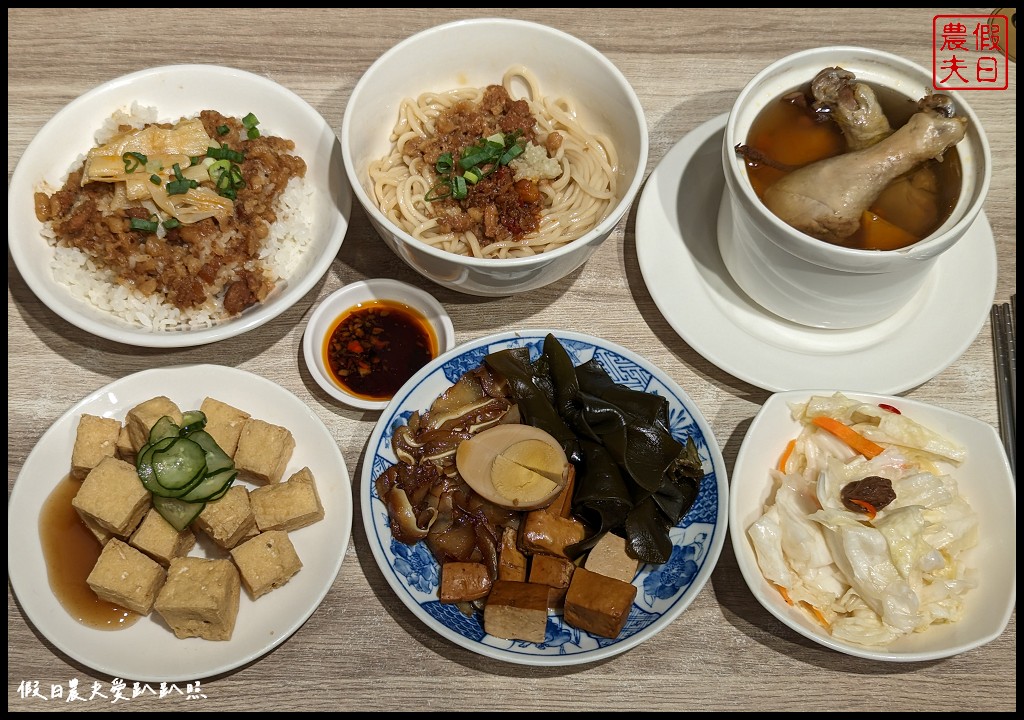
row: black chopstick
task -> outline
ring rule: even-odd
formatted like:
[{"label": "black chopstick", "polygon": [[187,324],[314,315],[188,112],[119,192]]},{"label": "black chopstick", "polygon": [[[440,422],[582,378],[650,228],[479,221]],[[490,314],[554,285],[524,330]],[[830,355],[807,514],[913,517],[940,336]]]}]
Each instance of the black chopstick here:
[{"label": "black chopstick", "polygon": [[1015,330],[1010,303],[994,304],[990,316],[993,334],[993,345],[995,361],[995,373],[1000,434],[1012,473],[1015,477],[1015,342],[1014,334]]}]

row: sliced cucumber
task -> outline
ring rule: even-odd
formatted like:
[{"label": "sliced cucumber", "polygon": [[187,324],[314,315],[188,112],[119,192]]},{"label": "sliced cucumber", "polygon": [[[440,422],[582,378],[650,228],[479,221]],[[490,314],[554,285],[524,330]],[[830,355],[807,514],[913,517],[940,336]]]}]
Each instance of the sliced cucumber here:
[{"label": "sliced cucumber", "polygon": [[232,468],[228,468],[216,473],[206,475],[196,486],[180,497],[181,500],[188,502],[199,502],[208,501],[225,493],[237,476],[237,471]]},{"label": "sliced cucumber", "polygon": [[185,436],[191,436],[192,433],[204,429],[207,423],[207,418],[204,413],[198,410],[194,410],[183,413],[183,418],[181,424],[181,434]]},{"label": "sliced cucumber", "polygon": [[212,474],[234,467],[233,461],[219,446],[211,435],[203,430],[198,430],[188,435],[189,439],[195,442],[201,446],[206,454],[207,472]]},{"label": "sliced cucumber", "polygon": [[149,443],[141,448],[137,456],[136,463],[137,472],[142,483],[151,493],[160,492],[160,494],[166,494],[165,490],[159,486],[156,480],[151,460],[154,452],[158,449],[165,449],[177,440],[176,436],[161,439],[154,443]]},{"label": "sliced cucumber", "polygon": [[170,437],[175,437],[179,435],[180,431],[179,427],[170,416],[163,416],[152,427],[149,434],[149,444],[152,444],[159,440]]},{"label": "sliced cucumber", "polygon": [[174,491],[189,487],[200,481],[206,475],[206,453],[199,444],[188,438],[178,436],[166,447],[154,450],[150,458],[156,482],[167,490]]},{"label": "sliced cucumber", "polygon": [[177,498],[171,498],[153,495],[153,506],[163,518],[179,532],[188,527],[202,511],[205,506],[202,502],[196,503],[186,502]]}]

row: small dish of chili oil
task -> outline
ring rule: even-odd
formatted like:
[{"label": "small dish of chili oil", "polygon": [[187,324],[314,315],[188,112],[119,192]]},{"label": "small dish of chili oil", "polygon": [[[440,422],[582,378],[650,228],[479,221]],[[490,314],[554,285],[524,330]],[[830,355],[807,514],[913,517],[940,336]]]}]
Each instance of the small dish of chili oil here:
[{"label": "small dish of chili oil", "polygon": [[325,298],[312,314],[303,339],[305,362],[318,384],[333,397],[353,406],[368,409],[382,409],[402,386],[421,368],[454,345],[454,331],[450,319],[436,299],[418,288],[394,280],[376,279],[349,284]]}]

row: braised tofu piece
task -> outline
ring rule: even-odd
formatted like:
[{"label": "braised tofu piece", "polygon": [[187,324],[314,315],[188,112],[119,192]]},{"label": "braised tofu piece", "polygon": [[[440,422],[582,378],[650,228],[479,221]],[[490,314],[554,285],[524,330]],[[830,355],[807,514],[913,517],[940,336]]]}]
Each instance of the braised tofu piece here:
[{"label": "braised tofu piece", "polygon": [[126,425],[121,427],[116,444],[116,457],[134,465],[136,461],[136,453],[130,438],[130,434]]},{"label": "braised tofu piece", "polygon": [[608,531],[594,546],[590,551],[584,563],[584,567],[593,572],[620,580],[624,582],[631,583],[639,567],[639,562],[627,554],[625,539]]},{"label": "braised tofu piece", "polygon": [[571,514],[571,506],[574,492],[576,471],[575,466],[570,463],[566,483],[559,494],[545,510],[550,513],[567,519]]},{"label": "braised tofu piece", "polygon": [[616,638],[624,627],[638,589],[630,583],[593,572],[584,568],[576,568],[565,599],[564,610],[564,618],[568,624],[595,635],[610,638]]},{"label": "braised tofu piece", "polygon": [[263,486],[250,492],[250,500],[259,530],[265,532],[271,530],[293,531],[322,520],[325,514],[316,487],[316,482],[308,467],[304,467],[281,483]]},{"label": "braised tofu piece", "polygon": [[519,549],[517,545],[517,532],[514,528],[506,527],[503,531],[501,544],[499,552],[498,571],[498,579],[525,582],[527,578],[527,558]]},{"label": "braised tofu piece", "polygon": [[238,613],[241,588],[238,570],[232,561],[227,559],[210,559],[187,556],[172,559],[167,572],[167,580],[157,596],[154,607],[178,638],[198,637],[209,640],[230,640]]},{"label": "braised tofu piece", "polygon": [[440,603],[455,603],[473,601],[487,596],[491,589],[492,582],[486,566],[482,563],[470,562],[447,562],[441,565],[441,578],[439,592]]},{"label": "braised tofu piece", "polygon": [[122,428],[119,420],[84,414],[80,418],[77,428],[75,441],[72,452],[71,467],[71,478],[82,481],[88,473],[105,458],[116,456],[117,440]]},{"label": "braised tofu piece", "polygon": [[232,557],[241,574],[241,579],[247,590],[254,599],[284,585],[302,568],[302,564],[286,532],[278,530],[272,530],[258,535],[242,543],[231,550]]},{"label": "braised tofu piece", "polygon": [[244,486],[235,484],[221,498],[207,503],[195,521],[198,527],[212,539],[219,546],[226,549],[234,548],[251,530],[255,525],[255,516],[252,510],[248,491]]},{"label": "braised tofu piece", "polygon": [[116,538],[112,538],[104,547],[95,565],[87,578],[87,583],[100,599],[120,606],[142,615],[147,615],[151,610],[155,600],[165,580],[165,572],[162,566],[136,549]]},{"label": "braised tofu piece", "polygon": [[280,482],[295,446],[295,439],[287,428],[249,417],[243,425],[234,456],[234,462],[240,478],[259,484],[276,483]]},{"label": "braised tofu piece", "polygon": [[542,554],[534,554],[531,559],[530,565],[529,582],[549,586],[548,607],[556,609],[562,607],[571,579],[576,568],[573,562],[565,558]]},{"label": "braised tofu piece", "polygon": [[249,413],[210,397],[206,397],[201,404],[199,410],[205,414],[207,422],[204,428],[214,439],[222,450],[229,456],[234,456],[239,438],[246,420],[250,418]]},{"label": "braised tofu piece", "polygon": [[139,526],[132,535],[129,541],[131,545],[149,556],[165,567],[169,565],[171,559],[187,555],[197,541],[194,534],[188,527],[179,532],[172,526],[154,509],[150,509]]},{"label": "braised tofu piece", "polygon": [[566,557],[565,548],[584,539],[585,535],[585,528],[580,522],[572,518],[564,518],[543,509],[528,512],[523,519],[519,537],[519,548],[528,554],[539,553]]},{"label": "braised tofu piece", "polygon": [[122,538],[127,538],[139,523],[151,505],[151,495],[142,484],[133,465],[112,457],[107,457],[88,473],[72,503],[79,513],[110,533]]},{"label": "braised tofu piece", "polygon": [[136,454],[148,441],[150,431],[154,424],[163,416],[170,416],[176,424],[180,425],[182,418],[182,412],[175,403],[165,396],[158,396],[144,402],[131,409],[126,416],[126,424],[133,450]]},{"label": "braised tofu piece", "polygon": [[546,636],[549,586],[525,582],[498,580],[492,586],[484,611],[484,629],[489,635],[505,639],[542,643]]}]

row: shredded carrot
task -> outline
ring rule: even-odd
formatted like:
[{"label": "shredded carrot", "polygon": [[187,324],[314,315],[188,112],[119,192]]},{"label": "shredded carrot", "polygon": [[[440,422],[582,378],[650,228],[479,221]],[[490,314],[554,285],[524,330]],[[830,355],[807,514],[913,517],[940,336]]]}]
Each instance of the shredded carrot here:
[{"label": "shredded carrot", "polygon": [[871,504],[866,501],[852,498],[848,501],[863,508],[867,514],[869,520],[873,520],[877,514],[877,509]]},{"label": "shredded carrot", "polygon": [[793,605],[794,604],[787,591],[785,587],[778,585],[774,585],[778,591],[789,605]]},{"label": "shredded carrot", "polygon": [[830,624],[822,612],[816,607],[805,601],[801,601],[801,604],[804,605],[825,628],[829,628]]},{"label": "shredded carrot", "polygon": [[779,460],[778,467],[778,471],[785,473],[786,471],[786,465],[796,445],[796,439],[791,439],[787,444],[785,449]]},{"label": "shredded carrot", "polygon": [[882,453],[885,449],[843,423],[833,418],[822,416],[812,418],[813,423],[819,427],[831,433],[845,442],[853,449],[870,459]]}]

